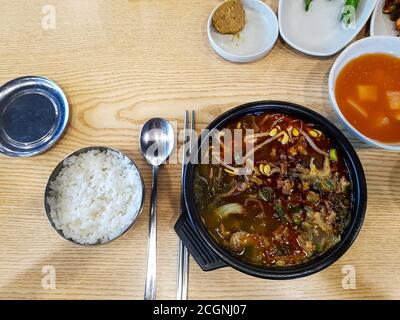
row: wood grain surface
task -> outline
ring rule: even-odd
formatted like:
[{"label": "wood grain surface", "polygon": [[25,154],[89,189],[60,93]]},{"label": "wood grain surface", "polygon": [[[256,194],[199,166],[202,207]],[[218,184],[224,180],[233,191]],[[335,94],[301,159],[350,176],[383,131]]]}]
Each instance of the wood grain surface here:
[{"label": "wood grain surface", "polygon": [[[177,123],[181,129],[185,109],[197,110],[197,129],[202,128],[223,111],[246,102],[265,99],[277,99],[302,104],[320,112],[342,128],[332,111],[329,101],[327,83],[329,71],[335,57],[324,59],[307,57],[291,49],[280,40],[270,54],[259,62],[242,65],[229,63],[218,57],[209,46],[206,33],[206,21],[211,10],[218,4],[219,0],[165,0],[161,1],[127,0],[1,0],[0,21],[0,84],[23,75],[41,75],[54,79],[64,90],[71,105],[71,119],[66,134],[56,146],[45,154],[33,158],[17,159],[0,156],[0,299],[143,299],[148,228],[148,209],[151,170],[139,153],[138,132],[146,119],[159,115]],[[279,299],[374,298],[383,299],[400,298],[399,254],[400,240],[400,155],[368,147],[345,132],[357,149],[366,173],[368,185],[368,210],[362,231],[351,249],[336,263],[322,272],[302,279],[286,281],[270,281],[253,278],[228,268],[205,273],[191,259],[189,299]],[[44,213],[43,194],[48,177],[56,165],[68,154],[83,146],[102,145],[117,148],[128,154],[139,166],[147,186],[146,205],[136,226],[120,239],[108,245],[94,248],[82,248],[65,241],[51,228]],[[177,240],[173,227],[179,213],[180,164],[168,164],[161,172],[159,184],[158,221],[158,299],[174,299],[176,292]],[[56,28],[48,31],[42,28],[43,8],[52,4],[56,10]],[[56,271],[56,289],[42,288],[44,266],[54,266]],[[342,283],[347,265],[353,266],[356,273],[356,289],[344,289]],[[276,10],[278,0],[265,1]]]}]

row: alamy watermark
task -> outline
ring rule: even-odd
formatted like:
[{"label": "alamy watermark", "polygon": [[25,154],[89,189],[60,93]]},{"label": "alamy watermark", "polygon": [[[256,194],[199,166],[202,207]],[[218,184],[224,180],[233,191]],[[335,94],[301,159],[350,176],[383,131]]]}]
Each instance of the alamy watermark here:
[{"label": "alamy watermark", "polygon": [[[185,131],[176,132],[174,144],[177,147],[179,139],[185,143],[179,148],[175,148],[172,154],[167,161],[168,164],[175,164],[185,162],[185,164],[206,164],[221,165],[230,173],[236,175],[248,175],[252,173],[254,168],[254,155],[257,150],[272,141],[282,139],[283,134],[278,134],[271,136],[269,132],[255,134],[253,129],[228,129],[216,130],[202,129],[199,135],[196,131],[187,130],[187,135],[183,136]],[[156,156],[165,152],[164,148],[167,148],[167,144],[156,141],[150,141],[150,145],[148,152]],[[161,129],[154,128],[149,134],[150,137],[160,137],[164,134]],[[260,138],[266,138],[266,140],[256,146],[255,143]],[[176,123],[171,124],[177,129]],[[182,157],[184,152],[187,157]]]},{"label": "alamy watermark", "polygon": [[342,274],[344,274],[344,276],[341,283],[344,290],[355,290],[356,288],[356,268],[352,265],[344,265],[342,269]]},{"label": "alamy watermark", "polygon": [[50,265],[46,265],[42,267],[42,279],[41,284],[43,289],[46,290],[55,290],[56,288],[56,269],[54,266]]},{"label": "alamy watermark", "polygon": [[52,30],[56,29],[56,10],[55,6],[51,5],[44,5],[41,10],[42,17],[41,21],[41,25],[44,30]]}]

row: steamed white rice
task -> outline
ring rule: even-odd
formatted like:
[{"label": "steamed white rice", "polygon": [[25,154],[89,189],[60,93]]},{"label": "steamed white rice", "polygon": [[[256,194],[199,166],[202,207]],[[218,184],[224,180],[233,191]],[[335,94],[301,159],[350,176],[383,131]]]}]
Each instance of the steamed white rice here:
[{"label": "steamed white rice", "polygon": [[122,234],[131,224],[138,214],[141,207],[143,193],[141,179],[136,167],[128,159],[117,152],[108,150],[107,151],[91,150],[77,156],[73,156],[65,160],[63,169],[51,184],[49,196],[47,201],[50,208],[50,213],[56,228],[62,232],[66,238],[82,244],[91,244],[108,242]]}]

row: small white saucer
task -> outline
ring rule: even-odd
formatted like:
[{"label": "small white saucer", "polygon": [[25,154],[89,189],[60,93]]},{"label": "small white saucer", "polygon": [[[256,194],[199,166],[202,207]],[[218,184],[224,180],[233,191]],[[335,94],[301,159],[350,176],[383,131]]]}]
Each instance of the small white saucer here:
[{"label": "small white saucer", "polygon": [[212,25],[212,18],[217,9],[221,6],[223,2],[214,9],[208,20],[208,39],[213,49],[223,58],[230,61],[242,63],[251,62],[259,59],[265,56],[272,49],[276,42],[279,34],[278,20],[273,10],[267,5],[259,0],[242,0],[246,17],[246,23],[244,28],[239,34],[233,35],[226,35],[218,33]]}]

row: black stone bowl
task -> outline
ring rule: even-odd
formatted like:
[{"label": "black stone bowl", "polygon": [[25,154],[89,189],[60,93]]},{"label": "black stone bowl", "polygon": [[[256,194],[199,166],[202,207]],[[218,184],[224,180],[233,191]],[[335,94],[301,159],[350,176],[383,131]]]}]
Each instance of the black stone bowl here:
[{"label": "black stone bowl", "polygon": [[[350,223],[342,234],[341,241],[323,254],[299,265],[280,267],[257,266],[241,259],[213,239],[203,222],[195,203],[193,185],[195,164],[191,161],[186,165],[183,180],[183,197],[182,202],[183,212],[175,226],[175,230],[184,243],[189,249],[193,257],[204,271],[208,271],[223,267],[230,266],[244,273],[261,278],[283,280],[304,277],[323,270],[340,258],[350,247],[356,238],[362,226],[366,210],[367,198],[367,187],[363,169],[359,159],[354,149],[348,140],[338,128],[323,116],[307,108],[292,103],[275,101],[260,101],[239,106],[224,113],[212,122],[206,129],[223,129],[229,122],[249,114],[274,113],[282,113],[312,123],[330,137],[343,157],[348,170],[352,189],[352,209]],[[199,137],[198,145],[200,151],[202,145],[209,142],[209,136]],[[193,153],[190,158],[193,160],[199,157],[199,153]]]}]

